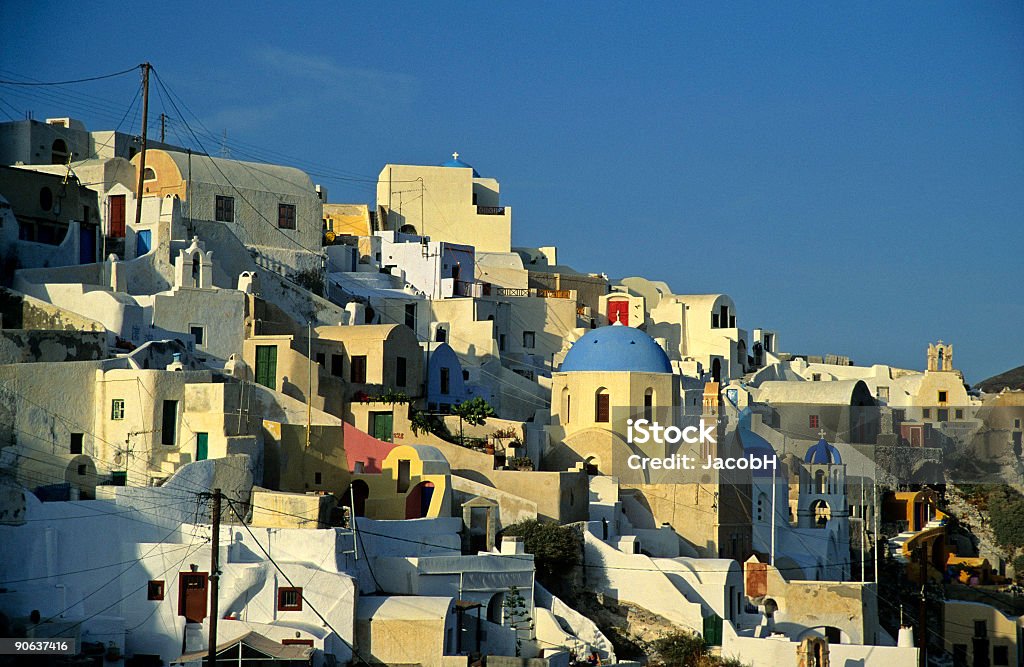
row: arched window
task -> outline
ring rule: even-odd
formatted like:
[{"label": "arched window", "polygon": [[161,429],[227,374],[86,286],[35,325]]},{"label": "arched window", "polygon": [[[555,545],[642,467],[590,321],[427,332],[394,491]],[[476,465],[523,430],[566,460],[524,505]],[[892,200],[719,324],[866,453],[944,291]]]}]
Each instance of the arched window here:
[{"label": "arched window", "polygon": [[54,140],[51,150],[51,164],[64,164],[68,161],[69,153],[66,142],[62,139],[59,138]]},{"label": "arched window", "polygon": [[156,180],[157,177],[155,171],[150,167],[146,167],[144,171],[144,181]]},{"label": "arched window", "polygon": [[644,403],[643,418],[650,422],[654,422],[654,391],[652,387],[645,390],[644,399]]},{"label": "arched window", "polygon": [[594,421],[598,423],[608,423],[610,420],[610,399],[608,389],[601,387],[596,391],[595,398],[595,414]]},{"label": "arched window", "polygon": [[561,394],[562,394],[562,404],[561,408],[562,412],[562,424],[569,424],[571,417],[571,396],[567,387],[563,387]]},{"label": "arched window", "polygon": [[47,187],[43,187],[40,191],[39,201],[40,207],[43,211],[48,212],[53,208],[53,192]]},{"label": "arched window", "polygon": [[823,470],[818,470],[815,474],[815,481],[814,488],[816,493],[820,493],[822,494],[827,493],[827,483],[825,474]]}]

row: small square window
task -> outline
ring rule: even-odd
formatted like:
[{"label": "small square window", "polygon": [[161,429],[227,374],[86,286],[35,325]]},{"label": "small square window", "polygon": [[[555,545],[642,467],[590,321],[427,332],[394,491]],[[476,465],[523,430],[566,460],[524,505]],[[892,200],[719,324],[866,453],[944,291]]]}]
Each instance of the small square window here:
[{"label": "small square window", "polygon": [[302,587],[283,587],[278,589],[278,611],[302,611]]},{"label": "small square window", "polygon": [[943,403],[947,402],[947,398],[948,394],[947,391],[938,391],[938,401],[939,403]]},{"label": "small square window", "polygon": [[531,349],[535,348],[535,332],[531,331],[523,331],[523,347],[527,349]]},{"label": "small square window", "polygon": [[125,403],[124,399],[113,399],[111,405],[111,420],[123,420],[125,413]]},{"label": "small square window", "polygon": [[294,204],[285,204],[279,204],[278,225],[280,229],[296,229],[296,208]]},{"label": "small square window", "polygon": [[149,580],[147,588],[147,596],[148,600],[154,600],[159,601],[164,599],[165,591],[165,582],[162,580]]},{"label": "small square window", "polygon": [[937,411],[937,420],[940,422],[945,422],[949,421],[949,410],[945,408],[939,408]]},{"label": "small square window", "polygon": [[319,366],[324,367],[326,364],[326,353],[315,353],[315,361]]},{"label": "small square window", "polygon": [[69,454],[83,454],[83,441],[84,437],[82,433],[71,433],[70,439],[69,450]]},{"label": "small square window", "polygon": [[812,376],[812,381],[821,381],[821,374],[819,373],[813,373]]},{"label": "small square window", "polygon": [[234,197],[226,196],[216,195],[216,203],[215,220],[223,222],[234,222]]},{"label": "small square window", "polygon": [[77,472],[78,476],[85,476],[87,473],[87,465],[85,464],[81,464],[77,466]]},{"label": "small square window", "polygon": [[196,346],[200,346],[204,345],[205,333],[205,328],[200,325],[190,325],[190,334],[194,337]]},{"label": "small square window", "polygon": [[930,419],[931,417],[931,410],[928,408],[924,408],[922,411],[922,417],[925,419]]},{"label": "small square window", "polygon": [[962,409],[956,409],[955,412],[955,419],[960,420],[964,419],[964,413]]},{"label": "small square window", "polygon": [[809,415],[809,428],[814,429],[819,428],[819,415]]}]

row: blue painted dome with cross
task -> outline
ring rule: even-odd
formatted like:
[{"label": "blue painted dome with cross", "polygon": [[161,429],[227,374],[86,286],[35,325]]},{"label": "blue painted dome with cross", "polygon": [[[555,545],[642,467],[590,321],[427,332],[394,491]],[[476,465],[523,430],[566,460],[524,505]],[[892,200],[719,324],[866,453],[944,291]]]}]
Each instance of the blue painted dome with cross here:
[{"label": "blue painted dome with cross", "polygon": [[467,168],[472,169],[473,177],[479,177],[479,173],[469,164],[460,159],[458,152],[453,152],[452,158],[442,163],[440,166],[454,168]]},{"label": "blue painted dome with cross", "polygon": [[560,367],[560,372],[595,371],[616,371],[662,373],[672,373],[670,361],[663,349],[646,333],[635,328],[617,323],[589,331],[572,345]]},{"label": "blue painted dome with cross", "polygon": [[822,465],[838,465],[842,464],[842,459],[838,450],[835,446],[828,443],[822,435],[818,442],[810,447],[804,457],[805,462],[809,464]]}]

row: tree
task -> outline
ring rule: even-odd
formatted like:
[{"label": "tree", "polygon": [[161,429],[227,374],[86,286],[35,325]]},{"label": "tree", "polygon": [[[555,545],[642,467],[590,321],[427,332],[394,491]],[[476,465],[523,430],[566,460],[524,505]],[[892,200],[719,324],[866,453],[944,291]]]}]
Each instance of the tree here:
[{"label": "tree", "polygon": [[564,578],[580,561],[580,543],[579,538],[573,529],[553,523],[543,523],[536,520],[527,520],[510,525],[503,531],[502,535],[523,537],[525,551],[534,555],[534,562],[540,581],[546,586],[550,587]]},{"label": "tree", "polygon": [[494,409],[481,397],[477,397],[462,402],[452,407],[452,413],[460,417],[460,444],[464,444],[463,424],[468,423],[474,426],[481,426],[485,424],[487,418],[496,417]]},{"label": "tree", "polygon": [[521,656],[521,643],[520,630],[533,630],[533,622],[526,605],[525,599],[519,592],[518,586],[510,586],[508,593],[504,597],[503,604],[505,621],[515,631],[516,643],[516,657]]}]

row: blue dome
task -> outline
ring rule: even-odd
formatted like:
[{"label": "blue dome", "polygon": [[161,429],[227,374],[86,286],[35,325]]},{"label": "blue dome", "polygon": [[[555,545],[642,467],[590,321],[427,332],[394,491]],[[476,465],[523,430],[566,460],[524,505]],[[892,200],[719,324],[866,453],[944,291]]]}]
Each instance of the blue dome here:
[{"label": "blue dome", "polygon": [[617,324],[590,330],[572,345],[559,370],[563,372],[588,371],[623,371],[661,373],[671,373],[672,369],[668,357],[662,349],[649,335],[635,328]]},{"label": "blue dome", "polygon": [[837,464],[842,464],[841,456],[837,448],[830,444],[822,437],[816,444],[811,446],[805,455],[804,459],[806,463],[820,465]]},{"label": "blue dome", "polygon": [[454,153],[452,158],[442,163],[440,166],[454,168],[467,168],[472,169],[473,177],[479,177],[479,173],[469,164],[458,158],[458,153]]}]

